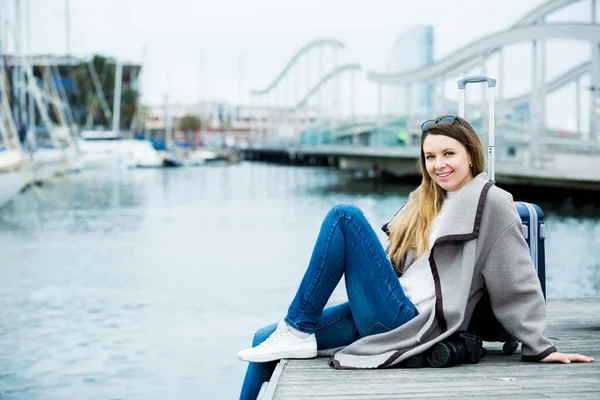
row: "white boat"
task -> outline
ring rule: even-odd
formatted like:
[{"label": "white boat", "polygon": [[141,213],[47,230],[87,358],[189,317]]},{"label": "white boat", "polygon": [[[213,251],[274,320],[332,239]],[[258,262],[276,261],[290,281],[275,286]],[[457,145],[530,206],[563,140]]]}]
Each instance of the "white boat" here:
[{"label": "white boat", "polygon": [[54,126],[49,133],[37,133],[35,143],[45,143],[45,145],[37,147],[33,152],[34,174],[34,182],[44,182],[55,176],[77,171],[81,168],[78,151],[69,131],[67,128]]},{"label": "white boat", "polygon": [[81,163],[78,149],[73,136],[67,127],[58,126],[53,128],[53,133],[56,141],[62,146],[62,161],[57,170],[56,173],[60,175],[73,172],[78,172],[81,168]]},{"label": "white boat", "polygon": [[20,193],[32,180],[32,170],[29,161],[20,148],[14,149],[10,149],[0,148],[0,207],[2,207]]},{"label": "white boat", "polygon": [[65,160],[56,173],[61,174],[72,173],[76,172],[80,172],[83,167],[80,155],[79,150],[75,148],[75,143],[67,149],[65,149]]},{"label": "white boat", "polygon": [[83,131],[79,142],[79,146],[82,168],[89,169],[124,168],[128,168],[161,167],[164,163],[162,158],[149,141],[128,139],[121,139],[118,132],[112,131]]},{"label": "white boat", "polygon": [[66,149],[54,148],[40,148],[33,152],[33,161],[34,165],[33,178],[34,182],[45,182],[55,176],[68,161],[66,154]]},{"label": "white boat", "polygon": [[226,161],[227,157],[224,156],[216,151],[211,150],[207,149],[198,148],[187,151],[183,157],[182,157],[184,165],[189,166],[195,166],[217,161]]}]

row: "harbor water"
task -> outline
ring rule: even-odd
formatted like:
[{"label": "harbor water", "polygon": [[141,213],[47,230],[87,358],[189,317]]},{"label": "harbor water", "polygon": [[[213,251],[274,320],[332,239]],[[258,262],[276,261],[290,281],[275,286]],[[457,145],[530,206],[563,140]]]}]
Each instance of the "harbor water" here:
[{"label": "harbor water", "polygon": [[[384,242],[385,236],[379,229],[405,201],[412,187],[360,179],[334,169],[290,167],[244,162],[236,165],[173,169],[148,169],[109,171],[88,171],[55,179],[43,187],[25,192],[0,211],[0,398],[9,400],[102,399],[236,399],[247,364],[237,359],[236,352],[249,345],[255,329],[282,318],[307,265],[322,218],[333,205],[344,202],[361,206]],[[549,298],[579,298],[600,297],[600,223],[599,206],[565,202],[553,203],[550,199],[540,204],[546,212],[547,238],[547,289]],[[338,287],[331,303],[344,301],[343,287]]]}]

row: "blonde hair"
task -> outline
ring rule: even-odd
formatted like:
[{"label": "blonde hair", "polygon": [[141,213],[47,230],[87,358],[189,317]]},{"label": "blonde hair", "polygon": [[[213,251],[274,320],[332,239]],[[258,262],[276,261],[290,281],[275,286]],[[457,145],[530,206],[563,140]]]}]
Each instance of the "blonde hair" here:
[{"label": "blonde hair", "polygon": [[401,267],[410,249],[416,251],[416,256],[420,257],[428,251],[429,247],[428,235],[432,223],[442,207],[446,195],[446,191],[433,181],[427,172],[425,156],[423,150],[423,144],[426,137],[431,134],[447,136],[456,140],[462,144],[471,157],[471,171],[474,177],[484,170],[485,160],[482,143],[479,137],[471,125],[464,118],[457,117],[453,124],[447,124],[437,123],[421,135],[421,151],[419,163],[419,168],[422,178],[422,183],[414,191],[410,193],[408,201],[396,218],[392,221],[388,240],[389,244],[387,254],[390,259],[394,261],[401,273]]}]

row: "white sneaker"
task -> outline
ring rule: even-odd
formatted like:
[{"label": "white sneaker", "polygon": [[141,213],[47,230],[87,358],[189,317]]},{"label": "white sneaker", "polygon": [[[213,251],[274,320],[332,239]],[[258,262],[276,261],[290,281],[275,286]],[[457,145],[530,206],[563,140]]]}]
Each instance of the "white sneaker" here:
[{"label": "white sneaker", "polygon": [[317,344],[315,334],[311,334],[305,338],[301,338],[293,334],[285,323],[280,323],[275,331],[262,343],[255,347],[242,350],[237,355],[240,359],[249,362],[267,362],[282,359],[300,359],[313,358],[317,356]]}]

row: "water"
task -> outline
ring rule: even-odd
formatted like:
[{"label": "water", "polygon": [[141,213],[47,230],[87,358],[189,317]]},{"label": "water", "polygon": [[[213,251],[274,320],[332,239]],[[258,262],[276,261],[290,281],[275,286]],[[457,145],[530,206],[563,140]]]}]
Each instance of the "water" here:
[{"label": "water", "polygon": [[[91,172],[60,178],[45,186],[39,194],[28,191],[0,212],[0,387],[2,399],[229,399],[237,397],[247,364],[237,360],[235,353],[249,344],[254,330],[283,316],[306,266],[321,220],[330,207],[339,202],[351,202],[363,208],[377,230],[403,203],[411,187],[352,180],[336,170],[241,163],[241,165],[182,169]],[[548,298],[600,297],[600,265],[596,253],[600,245],[600,221],[597,206],[577,208],[542,203],[547,213]],[[339,287],[332,302],[343,301],[343,287]]]}]

